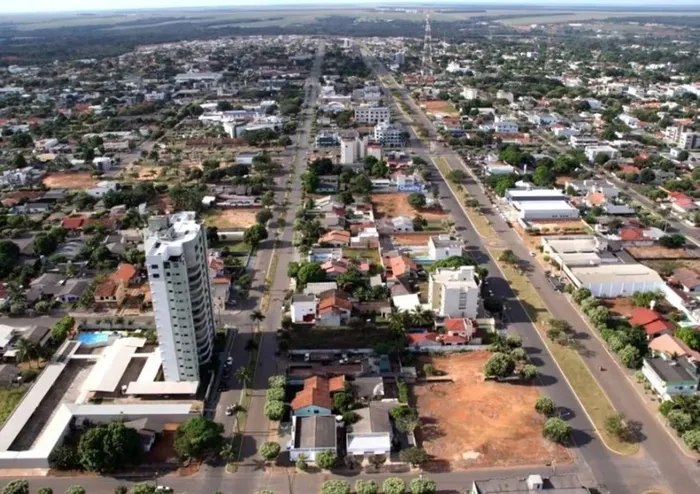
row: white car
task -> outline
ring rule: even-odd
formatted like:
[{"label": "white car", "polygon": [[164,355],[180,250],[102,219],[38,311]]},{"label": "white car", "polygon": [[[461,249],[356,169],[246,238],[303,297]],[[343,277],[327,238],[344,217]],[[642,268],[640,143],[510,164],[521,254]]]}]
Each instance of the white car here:
[{"label": "white car", "polygon": [[226,365],[231,366],[233,362],[233,358],[230,356],[229,356],[226,361]]}]

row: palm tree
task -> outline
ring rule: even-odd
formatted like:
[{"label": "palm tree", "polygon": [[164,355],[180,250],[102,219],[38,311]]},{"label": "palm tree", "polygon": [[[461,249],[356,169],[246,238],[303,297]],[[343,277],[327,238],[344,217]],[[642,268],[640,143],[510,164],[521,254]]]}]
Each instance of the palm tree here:
[{"label": "palm tree", "polygon": [[393,311],[389,317],[389,328],[394,332],[398,333],[402,333],[405,331],[404,318],[402,313],[395,311]]},{"label": "palm tree", "polygon": [[243,366],[238,369],[235,373],[236,378],[243,384],[244,391],[250,383],[252,379],[252,374],[251,370],[247,367]]},{"label": "palm tree", "polygon": [[17,346],[17,351],[16,358],[21,362],[29,361],[31,366],[31,361],[39,357],[39,350],[38,345],[23,337],[18,340]]},{"label": "palm tree", "polygon": [[410,318],[415,326],[431,326],[434,322],[434,316],[433,312],[429,310],[424,310],[422,307],[418,306],[414,308]]},{"label": "palm tree", "polygon": [[257,323],[258,328],[259,330],[259,324],[264,320],[266,316],[259,310],[254,310],[249,316],[252,322]]}]

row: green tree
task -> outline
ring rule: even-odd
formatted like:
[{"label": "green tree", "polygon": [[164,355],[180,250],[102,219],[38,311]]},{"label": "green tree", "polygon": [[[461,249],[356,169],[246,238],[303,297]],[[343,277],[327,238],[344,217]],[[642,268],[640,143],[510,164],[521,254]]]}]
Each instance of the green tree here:
[{"label": "green tree", "polygon": [[690,449],[696,451],[700,451],[700,429],[697,429],[687,431],[683,434],[682,438],[686,446]]},{"label": "green tree", "polygon": [[534,379],[537,375],[537,369],[533,364],[528,364],[523,366],[523,367],[520,371],[520,376],[523,380],[530,381]]},{"label": "green tree", "polygon": [[245,230],[244,235],[244,242],[252,248],[256,248],[262,240],[268,239],[268,234],[267,229],[262,224],[256,224]]},{"label": "green tree", "polygon": [[590,290],[586,288],[578,288],[572,295],[573,300],[578,304],[579,304],[584,300],[591,297],[592,295]]},{"label": "green tree", "polygon": [[256,213],[255,219],[257,224],[264,225],[273,217],[273,213],[268,209],[263,209]]},{"label": "green tree", "polygon": [[545,438],[557,443],[562,444],[566,443],[570,436],[571,428],[569,424],[560,418],[553,417],[548,419],[545,423],[543,429],[543,435]]},{"label": "green tree", "polygon": [[315,262],[309,262],[301,265],[297,272],[296,279],[299,288],[304,288],[308,283],[321,282],[326,281],[327,277],[327,273],[322,269],[320,264]]},{"label": "green tree", "polygon": [[617,413],[605,417],[605,428],[608,433],[609,434],[618,438],[623,439],[627,436],[628,428],[625,422],[623,414]]},{"label": "green tree", "polygon": [[277,442],[269,441],[262,444],[259,450],[260,455],[265,459],[269,461],[275,459],[279,455],[281,448]]},{"label": "green tree", "polygon": [[53,494],[53,490],[49,487],[42,487],[38,489],[37,494]]},{"label": "green tree", "polygon": [[295,465],[296,470],[300,472],[304,472],[308,470],[308,458],[306,454],[301,453],[297,458]]},{"label": "green tree", "polygon": [[9,240],[0,240],[0,278],[5,278],[12,272],[17,265],[20,257],[20,249],[17,244]]},{"label": "green tree", "polygon": [[669,424],[673,429],[677,431],[680,436],[682,434],[692,429],[693,424],[693,416],[689,413],[685,412],[681,410],[671,410],[666,417]]},{"label": "green tree", "polygon": [[682,248],[685,244],[686,240],[684,236],[680,234],[673,234],[669,235],[665,235],[659,238],[658,242],[661,246],[672,249],[677,249]]},{"label": "green tree", "polygon": [[639,349],[632,345],[628,344],[618,353],[619,357],[622,363],[629,368],[633,369],[638,368],[641,364],[641,357]]},{"label": "green tree", "polygon": [[149,482],[143,482],[135,484],[131,487],[129,494],[156,494],[156,486]]},{"label": "green tree", "polygon": [[334,451],[326,450],[316,454],[316,464],[321,468],[325,470],[330,470],[335,464],[337,460],[337,457]]},{"label": "green tree", "polygon": [[252,371],[246,366],[241,366],[236,370],[235,375],[236,379],[243,384],[243,389],[246,389],[252,380],[253,376]]},{"label": "green tree", "polygon": [[700,350],[700,332],[688,327],[682,327],[678,328],[674,334],[675,337],[681,340],[686,344],[693,350]]},{"label": "green tree", "polygon": [[284,415],[286,407],[282,401],[267,401],[264,406],[264,413],[266,417],[270,420],[278,421],[282,419]]},{"label": "green tree", "polygon": [[385,480],[382,485],[382,490],[383,494],[405,494],[406,486],[404,480],[400,478],[396,477],[390,477]]},{"label": "green tree", "polygon": [[342,480],[326,480],[322,485],[321,490],[321,494],[350,494],[351,490],[350,484],[346,481]]},{"label": "green tree", "polygon": [[355,494],[378,494],[379,490],[378,484],[372,480],[357,480],[354,487]]},{"label": "green tree", "polygon": [[303,190],[308,193],[314,193],[318,187],[320,183],[320,178],[316,172],[308,170],[302,174],[301,178],[302,182]]},{"label": "green tree", "polygon": [[372,182],[370,178],[365,174],[359,174],[352,178],[349,184],[348,190],[353,194],[359,196],[366,196],[372,193]]},{"label": "green tree", "polygon": [[427,454],[423,448],[411,447],[400,451],[400,457],[401,461],[408,463],[414,466],[420,465],[426,462],[428,458]]},{"label": "green tree", "polygon": [[9,482],[2,490],[2,494],[29,494],[29,485],[27,481],[21,479],[17,479]]},{"label": "green tree", "polygon": [[417,478],[411,480],[410,484],[410,488],[411,494],[434,494],[437,490],[437,486],[436,482],[431,479],[423,478]]},{"label": "green tree", "polygon": [[556,406],[554,401],[550,397],[546,396],[542,396],[537,398],[535,405],[535,410],[540,414],[548,417],[553,415],[556,410]]},{"label": "green tree", "polygon": [[84,487],[77,485],[76,485],[69,487],[65,492],[65,494],[86,494],[86,491]]},{"label": "green tree", "polygon": [[56,238],[48,233],[44,232],[41,232],[36,235],[32,241],[32,248],[34,253],[38,255],[42,255],[46,256],[53,253],[58,245],[58,242]]},{"label": "green tree", "polygon": [[261,201],[261,205],[264,207],[269,207],[273,205],[274,203],[274,192],[272,191],[267,191],[262,197]]},{"label": "green tree", "polygon": [[123,422],[113,422],[93,427],[79,437],[78,452],[81,465],[87,470],[102,473],[109,472],[139,463],[142,453],[140,438],[136,430],[125,426]]},{"label": "green tree", "polygon": [[174,450],[179,457],[185,459],[202,459],[212,453],[220,451],[223,438],[222,437],[224,430],[223,425],[200,417],[193,417],[178,426],[175,434],[174,443]]},{"label": "green tree", "polygon": [[517,256],[511,249],[506,249],[501,253],[499,257],[499,261],[503,262],[510,265],[514,265],[518,263],[519,260]]},{"label": "green tree", "polygon": [[490,378],[505,378],[511,376],[515,368],[515,360],[509,355],[504,353],[498,352],[493,354],[485,364],[483,370],[485,377]]},{"label": "green tree", "polygon": [[407,199],[409,205],[416,210],[420,210],[425,207],[426,203],[426,199],[424,194],[415,192],[417,193],[410,193]]},{"label": "green tree", "polygon": [[447,179],[456,184],[462,183],[466,177],[466,173],[463,170],[457,169],[453,170],[450,170],[447,175]]}]

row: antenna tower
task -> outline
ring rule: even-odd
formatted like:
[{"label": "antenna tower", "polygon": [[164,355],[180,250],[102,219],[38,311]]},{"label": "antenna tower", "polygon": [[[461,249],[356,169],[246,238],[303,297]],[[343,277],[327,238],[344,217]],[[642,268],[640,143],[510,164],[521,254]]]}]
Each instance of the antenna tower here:
[{"label": "antenna tower", "polygon": [[426,14],[426,19],[424,41],[423,53],[422,60],[422,65],[421,74],[424,76],[433,75],[432,54],[432,45],[431,28],[429,20],[429,14]]}]

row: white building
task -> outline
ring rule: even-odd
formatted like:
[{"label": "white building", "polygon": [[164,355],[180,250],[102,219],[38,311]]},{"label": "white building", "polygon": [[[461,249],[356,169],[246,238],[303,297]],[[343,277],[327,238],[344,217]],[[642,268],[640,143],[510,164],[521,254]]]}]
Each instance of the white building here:
[{"label": "white building", "polygon": [[569,143],[572,148],[577,149],[584,149],[590,146],[594,146],[598,145],[599,141],[596,137],[587,135],[572,135],[569,139]]},{"label": "white building", "polygon": [[594,266],[571,267],[567,273],[574,284],[578,288],[586,288],[590,290],[593,296],[606,298],[625,297],[631,296],[636,292],[649,292],[663,289],[665,282],[656,271],[641,264],[605,264]]},{"label": "white building", "polygon": [[96,184],[95,187],[90,188],[85,192],[90,196],[96,198],[100,198],[107,194],[108,192],[112,191],[116,191],[119,185],[118,182],[112,181],[101,181]]},{"label": "white building", "polygon": [[474,100],[479,98],[480,93],[478,89],[469,87],[463,87],[461,95],[467,100]]},{"label": "white building", "polygon": [[405,132],[400,126],[392,124],[387,121],[383,121],[376,125],[374,129],[374,140],[386,147],[402,147],[405,143]]},{"label": "white building", "polygon": [[378,161],[382,161],[383,157],[382,147],[381,144],[371,143],[373,144],[368,144],[367,149],[367,154],[368,156],[372,156],[378,160]]},{"label": "white building", "polygon": [[354,132],[347,132],[340,136],[340,152],[341,150],[340,164],[346,165],[350,165],[364,159],[367,153],[368,141],[368,137],[366,136],[360,138],[357,133],[353,131]]},{"label": "white building", "polygon": [[290,308],[292,322],[296,324],[305,324],[314,323],[318,302],[316,296],[313,294],[295,294],[292,298]]},{"label": "white building", "polygon": [[463,266],[457,269],[439,269],[429,277],[429,305],[439,316],[448,317],[477,318],[477,312],[480,289],[475,279],[475,270],[473,266]]},{"label": "white building", "polygon": [[182,212],[169,216],[151,217],[149,227],[145,232],[145,252],[158,339],[162,354],[164,376],[166,381],[199,381],[199,366],[211,360],[215,330],[207,256],[206,231],[204,225],[195,222],[195,212]]},{"label": "white building", "polygon": [[380,122],[387,121],[390,119],[390,113],[389,108],[381,106],[360,105],[360,106],[355,107],[354,111],[355,117],[355,122],[366,124],[376,124]]},{"label": "white building", "polygon": [[462,256],[464,245],[462,241],[458,239],[455,239],[445,234],[430,237],[428,243],[429,255],[432,260],[437,261],[454,256]]},{"label": "white building", "polygon": [[510,134],[517,134],[519,131],[519,126],[516,119],[510,117],[504,116],[497,116],[494,122],[491,126],[495,133]]},{"label": "white building", "polygon": [[504,99],[508,101],[509,103],[513,103],[514,99],[514,96],[512,92],[505,91],[501,90],[498,90],[496,94],[496,98],[499,99]]},{"label": "white building", "polygon": [[591,163],[595,160],[598,155],[603,154],[607,155],[609,159],[614,159],[618,158],[620,154],[619,151],[611,146],[605,145],[599,146],[587,146],[585,149],[585,153],[587,158]]}]

